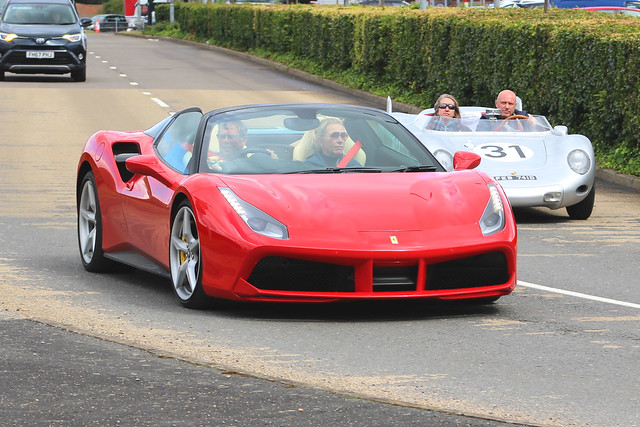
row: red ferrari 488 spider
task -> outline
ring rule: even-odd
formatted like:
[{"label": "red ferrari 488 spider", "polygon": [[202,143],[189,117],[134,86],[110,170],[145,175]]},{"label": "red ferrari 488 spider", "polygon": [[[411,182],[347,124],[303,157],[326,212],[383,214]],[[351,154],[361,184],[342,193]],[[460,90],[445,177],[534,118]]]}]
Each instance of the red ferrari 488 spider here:
[{"label": "red ferrari 488 spider", "polygon": [[516,283],[516,227],[511,208],[500,185],[484,173],[472,169],[481,161],[475,153],[461,152],[454,156],[455,171],[447,172],[417,138],[386,112],[370,108],[346,105],[312,104],[276,104],[232,107],[205,113],[194,107],[172,115],[144,132],[99,131],[88,139],[79,162],[77,180],[78,238],[82,263],[89,272],[107,271],[119,262],[168,277],[181,304],[195,308],[214,298],[251,301],[327,302],[360,299],[475,299],[490,302],[513,291]]}]

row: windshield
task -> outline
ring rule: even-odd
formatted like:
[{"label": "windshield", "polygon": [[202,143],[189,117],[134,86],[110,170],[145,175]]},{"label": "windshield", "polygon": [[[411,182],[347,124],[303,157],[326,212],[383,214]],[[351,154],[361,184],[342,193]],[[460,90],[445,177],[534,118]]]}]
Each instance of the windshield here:
[{"label": "windshield", "polygon": [[479,111],[466,113],[463,111],[460,118],[452,118],[435,116],[431,113],[422,113],[417,116],[414,124],[421,129],[426,131],[449,132],[546,132],[552,130],[552,127],[544,116],[529,115],[528,117],[520,116],[514,116],[504,119],[499,116],[483,113]]},{"label": "windshield", "polygon": [[4,14],[4,22],[8,24],[31,25],[67,25],[76,23],[76,16],[71,5],[38,3],[17,3],[15,4],[9,4]]},{"label": "windshield", "polygon": [[305,105],[295,105],[268,107],[252,107],[210,116],[207,121],[200,158],[199,172],[231,174],[329,173],[361,173],[435,171],[443,171],[441,166],[420,142],[394,119],[381,111],[347,106]]}]

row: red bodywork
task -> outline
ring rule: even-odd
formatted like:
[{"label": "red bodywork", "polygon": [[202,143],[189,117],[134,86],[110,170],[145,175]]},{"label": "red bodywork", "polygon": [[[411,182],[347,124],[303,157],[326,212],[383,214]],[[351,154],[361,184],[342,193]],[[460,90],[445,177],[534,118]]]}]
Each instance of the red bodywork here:
[{"label": "red bodywork", "polygon": [[604,12],[614,14],[626,14],[637,17],[640,16],[640,9],[624,7],[606,6],[597,6],[593,7],[576,8],[579,10],[593,11],[600,12]]},{"label": "red bodywork", "polygon": [[[155,158],[151,137],[141,132],[102,131],[92,136],[86,144],[79,163],[79,178],[90,169],[95,174],[103,222],[103,249],[106,254],[125,251],[138,253],[168,272],[170,227],[174,206],[183,198],[188,198],[197,219],[202,255],[202,284],[206,295],[235,300],[301,301],[314,302],[360,299],[423,298],[449,299],[488,298],[509,294],[516,286],[516,226],[506,198],[498,185],[505,208],[506,224],[503,230],[489,236],[482,235],[478,222],[490,197],[487,184],[493,181],[483,173],[475,171],[365,174],[247,175],[181,174],[155,159],[156,177],[136,175],[125,183],[114,158],[114,144],[128,143],[137,146],[146,160]],[[249,280],[257,264],[266,257],[352,267],[354,287],[350,292],[262,289],[252,285]],[[433,265],[490,253],[499,254],[506,262],[504,280],[497,284],[447,289],[426,289],[427,276]],[[228,187],[245,200],[288,226],[289,239],[280,240],[260,235],[250,230],[222,196],[216,187]],[[413,289],[391,290],[376,287],[394,267],[408,272],[415,282]],[[454,265],[442,271],[456,271]]]}]

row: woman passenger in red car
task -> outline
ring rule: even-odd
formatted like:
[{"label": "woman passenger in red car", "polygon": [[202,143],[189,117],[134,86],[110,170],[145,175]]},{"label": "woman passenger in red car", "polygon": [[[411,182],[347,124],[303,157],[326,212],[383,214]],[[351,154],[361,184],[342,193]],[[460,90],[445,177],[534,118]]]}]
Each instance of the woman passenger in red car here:
[{"label": "woman passenger in red car", "polygon": [[329,118],[322,121],[315,131],[315,148],[316,152],[305,161],[308,166],[323,168],[330,167],[363,167],[360,163],[352,158],[359,149],[351,150],[344,155],[344,150],[345,144],[349,136],[344,126],[340,120],[335,118]]}]

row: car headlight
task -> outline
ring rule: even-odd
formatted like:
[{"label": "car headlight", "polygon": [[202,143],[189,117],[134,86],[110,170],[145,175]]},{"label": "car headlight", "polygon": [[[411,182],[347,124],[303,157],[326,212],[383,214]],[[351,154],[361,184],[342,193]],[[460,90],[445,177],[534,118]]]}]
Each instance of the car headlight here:
[{"label": "car headlight", "polygon": [[10,33],[4,33],[0,32],[0,40],[7,42],[11,42],[13,40],[18,37],[18,35],[13,33],[9,34]]},{"label": "car headlight", "polygon": [[259,234],[269,237],[280,239],[288,239],[288,232],[286,226],[269,215],[238,197],[233,191],[225,187],[218,187],[219,190],[237,214],[240,216],[250,229]]},{"label": "car headlight", "polygon": [[71,42],[78,42],[82,40],[82,33],[77,33],[79,34],[67,34],[62,36],[62,38],[67,40]]},{"label": "car headlight", "polygon": [[500,193],[497,187],[493,184],[487,184],[490,192],[490,198],[479,222],[480,227],[483,235],[488,236],[498,232],[504,228],[505,224],[505,216],[504,207]]},{"label": "car headlight", "polygon": [[440,164],[448,171],[453,171],[453,158],[452,154],[448,151],[443,149],[437,149],[433,154]]},{"label": "car headlight", "polygon": [[573,171],[581,175],[586,174],[590,169],[591,165],[591,161],[589,155],[584,151],[580,149],[575,149],[568,154],[567,159],[568,164]]}]

